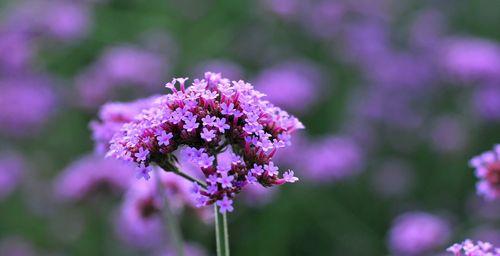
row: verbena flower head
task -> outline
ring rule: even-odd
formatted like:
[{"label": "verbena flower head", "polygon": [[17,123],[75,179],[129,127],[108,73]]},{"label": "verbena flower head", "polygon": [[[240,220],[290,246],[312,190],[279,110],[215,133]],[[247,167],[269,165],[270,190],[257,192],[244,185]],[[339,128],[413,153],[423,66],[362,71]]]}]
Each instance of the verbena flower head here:
[{"label": "verbena flower head", "polygon": [[471,240],[465,240],[464,242],[455,244],[448,248],[447,251],[451,253],[456,256],[500,256],[500,248],[495,247],[494,245],[488,242],[484,242],[480,241],[475,242]]},{"label": "verbena flower head", "polygon": [[437,216],[423,212],[411,212],[399,216],[395,221],[389,235],[389,245],[392,251],[397,255],[421,255],[434,249],[446,243],[450,234],[450,229],[448,223],[443,219]]},{"label": "verbena flower head", "polygon": [[498,199],[500,196],[500,145],[496,145],[493,150],[485,152],[478,156],[472,158],[469,163],[471,167],[475,168],[475,175],[479,180],[476,187],[477,189],[477,193],[487,199],[490,200]]},{"label": "verbena flower head", "polygon": [[[259,183],[265,187],[282,184],[296,179],[279,177],[279,168],[274,165],[272,159],[278,149],[283,148],[290,144],[290,136],[295,130],[305,128],[297,119],[264,99],[265,95],[255,90],[253,86],[243,81],[231,81],[222,77],[220,73],[206,72],[203,80],[195,79],[191,86],[187,87],[187,78],[176,78],[165,86],[173,92],[158,98],[151,108],[145,110],[131,122],[125,124],[120,131],[114,135],[108,155],[121,159],[134,162],[141,167],[146,167],[153,163],[157,164],[167,171],[173,171],[176,163],[176,158],[173,153],[181,147],[183,152],[204,174],[208,186],[207,190],[195,188],[199,206],[208,205],[215,203],[222,206],[222,211],[232,211],[232,200],[250,181]],[[216,156],[227,149],[231,149],[233,153],[231,164],[217,164]]]}]

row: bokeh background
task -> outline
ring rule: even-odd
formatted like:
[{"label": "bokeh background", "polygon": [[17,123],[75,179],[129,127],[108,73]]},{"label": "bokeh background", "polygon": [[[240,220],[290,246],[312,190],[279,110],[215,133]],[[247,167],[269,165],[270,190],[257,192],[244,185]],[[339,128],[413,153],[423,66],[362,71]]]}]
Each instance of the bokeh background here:
[{"label": "bokeh background", "polygon": [[[162,85],[173,77],[201,77],[204,71],[220,72],[232,79],[245,79],[267,94],[271,101],[299,117],[308,129],[294,138],[294,146],[278,156],[281,168],[294,169],[301,182],[266,191],[255,189],[240,196],[234,213],[229,215],[232,253],[238,255],[442,255],[446,247],[465,238],[484,239],[500,246],[499,203],[483,201],[475,195],[475,178],[468,159],[498,143],[500,124],[500,4],[495,1],[298,0],[237,0],[14,0],[0,3],[0,255],[168,255],[167,243],[156,246],[133,243],[145,238],[137,231],[131,238],[124,234],[117,216],[122,212],[127,188],[97,193],[92,185],[99,173],[128,173],[124,167],[96,156],[89,123],[98,117],[99,106],[110,101],[128,101],[167,91]],[[213,228],[210,220],[191,210],[180,213],[183,235],[195,250],[192,255],[214,255]],[[75,188],[82,183],[92,188],[87,190]],[[63,185],[65,174],[74,180]]]}]

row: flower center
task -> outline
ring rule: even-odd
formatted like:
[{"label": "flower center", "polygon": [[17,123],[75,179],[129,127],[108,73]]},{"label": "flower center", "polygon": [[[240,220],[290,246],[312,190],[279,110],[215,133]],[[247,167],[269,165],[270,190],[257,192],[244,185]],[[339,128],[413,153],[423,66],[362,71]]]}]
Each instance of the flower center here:
[{"label": "flower center", "polygon": [[488,167],[488,171],[486,176],[486,180],[494,186],[500,188],[500,161],[490,164]]}]

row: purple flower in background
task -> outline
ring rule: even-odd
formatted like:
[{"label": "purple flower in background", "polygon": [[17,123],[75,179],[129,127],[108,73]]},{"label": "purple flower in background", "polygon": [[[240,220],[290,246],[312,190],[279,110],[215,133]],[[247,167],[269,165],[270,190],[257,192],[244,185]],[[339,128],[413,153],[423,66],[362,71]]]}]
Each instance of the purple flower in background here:
[{"label": "purple flower in background", "polygon": [[103,192],[113,192],[120,194],[127,189],[134,176],[134,167],[126,163],[112,159],[105,159],[99,155],[87,155],[72,163],[57,177],[54,185],[56,194],[61,200],[83,200],[92,197],[94,193]]},{"label": "purple flower in background", "polygon": [[496,78],[500,75],[500,48],[495,42],[477,38],[452,38],[444,42],[442,49],[442,64],[447,72],[453,77],[455,77],[466,82],[481,80],[481,81]]},{"label": "purple flower in background", "polygon": [[301,176],[308,179],[319,182],[328,182],[340,180],[350,176],[352,176],[361,171],[364,165],[364,154],[361,148],[354,141],[347,137],[336,137],[330,136],[312,143],[304,154],[303,165],[304,171]]},{"label": "purple flower in background", "polygon": [[500,86],[496,85],[490,85],[477,88],[473,96],[473,101],[474,107],[476,111],[480,116],[489,121],[500,121]]},{"label": "purple flower in background", "polygon": [[492,200],[500,198],[500,145],[496,145],[493,150],[484,152],[480,155],[476,156],[471,159],[469,163],[471,167],[475,168],[475,175],[479,180],[476,186],[477,192],[478,194],[488,200]]},{"label": "purple flower in background", "polygon": [[0,201],[5,198],[12,193],[14,189],[18,186],[25,170],[25,164],[23,158],[15,153],[7,152],[2,152],[0,155]]},{"label": "purple flower in background", "polygon": [[306,61],[300,60],[298,61],[289,61],[277,64],[263,71],[254,79],[256,88],[257,88],[267,95],[270,101],[278,105],[296,112],[305,112],[318,101],[321,95],[325,93],[324,88],[322,88],[323,76],[319,68],[312,63]]},{"label": "purple flower in background", "polygon": [[420,255],[431,252],[433,250],[443,245],[448,241],[450,234],[450,227],[446,220],[438,216],[423,212],[411,212],[398,216],[393,223],[389,235],[388,241],[390,249],[397,255]]},{"label": "purple flower in background", "polygon": [[201,62],[196,66],[193,73],[199,76],[202,76],[206,70],[211,70],[212,72],[224,74],[228,78],[233,80],[242,78],[244,74],[243,68],[236,63],[232,62],[228,60],[218,59],[212,59],[214,60],[209,60]]},{"label": "purple flower in background", "polygon": [[24,33],[19,32],[15,31],[6,30],[4,31],[0,29],[0,74],[5,72],[9,73],[13,71],[17,71],[28,67],[32,60],[36,50],[32,41],[30,37]]},{"label": "purple flower in background", "polygon": [[285,18],[289,18],[293,17],[297,15],[301,12],[303,8],[305,3],[303,1],[297,0],[261,0],[265,3],[263,3],[269,10],[278,15]]},{"label": "purple flower in background", "polygon": [[46,1],[37,1],[29,0],[27,1],[19,1],[10,8],[5,22],[7,26],[13,27],[17,30],[29,34],[53,38],[64,41],[78,39],[86,35],[91,24],[91,13],[87,4],[78,2],[62,0]]},{"label": "purple flower in background", "polygon": [[96,152],[103,154],[109,150],[109,143],[114,133],[118,132],[124,123],[132,121],[136,115],[151,106],[157,97],[153,95],[152,97],[131,102],[126,103],[118,102],[108,103],[101,107],[98,115],[98,119],[91,122],[89,126],[92,132],[92,137],[94,141]]},{"label": "purple flower in background", "polygon": [[[127,243],[140,248],[157,248],[162,245],[168,238],[163,226],[162,217],[163,199],[168,200],[169,206],[175,214],[180,214],[185,208],[195,209],[196,204],[196,200],[191,191],[192,183],[172,173],[169,173],[156,169],[149,182],[142,180],[133,180],[131,185],[126,193],[124,201],[121,207],[116,225],[116,230],[119,237]],[[202,212],[197,212],[202,218],[206,217],[206,213]],[[165,199],[159,194],[162,190],[165,194]],[[159,189],[158,184],[164,187]],[[159,176],[160,181],[156,180]]]},{"label": "purple flower in background", "polygon": [[140,248],[157,248],[163,244],[167,235],[163,227],[161,211],[163,206],[161,199],[157,194],[156,177],[152,182],[146,182],[142,180],[138,180],[133,183],[126,194],[120,209],[116,224],[116,232],[119,238],[128,244]]},{"label": "purple flower in background", "polygon": [[[152,163],[156,163],[166,171],[172,171],[172,166],[177,163],[167,163],[176,149],[182,147],[181,153],[205,175],[204,179],[210,178],[209,182],[214,179],[213,175],[217,175],[218,191],[212,189],[210,194],[205,191],[198,191],[197,196],[199,203],[210,204],[217,202],[223,206],[222,211],[233,211],[228,202],[246,185],[249,171],[255,166],[266,166],[266,172],[259,174],[253,172],[252,176],[263,186],[281,185],[283,181],[278,178],[278,168],[273,165],[272,158],[277,150],[289,144],[289,134],[304,127],[296,118],[263,99],[264,95],[243,81],[231,81],[216,73],[207,72],[202,80],[196,79],[190,88],[184,85],[185,79],[175,79],[166,85],[173,93],[159,97],[151,107],[135,117],[133,121],[124,124],[121,130],[113,136],[108,156],[133,162],[138,165],[148,166]],[[207,142],[212,135],[208,129],[198,129],[200,124],[213,122],[212,116],[221,116],[227,114],[225,118],[216,118],[214,127],[224,134],[223,140],[218,143]],[[231,154],[230,163],[214,165],[216,157],[228,146],[242,149]],[[172,133],[173,137],[167,147],[158,144],[154,136],[162,131]],[[207,92],[216,93],[217,98],[208,100],[203,97]],[[251,131],[245,129],[248,125],[253,125]]]},{"label": "purple flower in background", "polygon": [[496,256],[500,255],[500,248],[497,248],[492,244],[488,242],[484,242],[480,241],[474,242],[471,240],[465,240],[464,242],[450,246],[446,251],[451,253],[455,256]]},{"label": "purple flower in background", "polygon": [[165,73],[168,72],[168,66],[161,54],[134,46],[120,45],[106,49],[97,61],[77,76],[76,81],[77,89],[83,105],[89,107],[93,107],[111,99],[116,98],[117,93],[125,88],[134,89],[136,94],[142,94],[145,92],[151,92],[163,79]]},{"label": "purple flower in background", "polygon": [[71,1],[51,1],[46,7],[44,14],[42,25],[42,29],[45,29],[49,35],[62,40],[71,40],[80,38],[87,34],[91,22],[90,12],[87,7],[87,6],[82,3]]},{"label": "purple flower in background", "polygon": [[22,76],[6,77],[0,78],[0,133],[18,136],[23,136],[36,131],[42,127],[55,112],[56,100],[56,95],[47,78],[28,75],[28,73]]},{"label": "purple flower in background", "polygon": [[339,1],[332,1],[324,0],[322,1],[310,2],[310,6],[308,6],[307,12],[303,17],[305,25],[307,28],[307,32],[311,33],[315,36],[324,39],[332,38],[338,34],[343,26],[343,21],[348,11],[345,4],[344,4]]},{"label": "purple flower in background", "polygon": [[99,65],[106,73],[113,82],[119,86],[123,84],[130,83],[137,84],[147,88],[155,87],[160,84],[168,67],[160,54],[133,46],[122,45],[113,47],[106,50],[99,61]]},{"label": "purple flower in background", "polygon": [[37,253],[33,245],[24,239],[19,237],[4,237],[0,242],[0,255],[11,256],[32,256],[39,255],[41,254]]}]

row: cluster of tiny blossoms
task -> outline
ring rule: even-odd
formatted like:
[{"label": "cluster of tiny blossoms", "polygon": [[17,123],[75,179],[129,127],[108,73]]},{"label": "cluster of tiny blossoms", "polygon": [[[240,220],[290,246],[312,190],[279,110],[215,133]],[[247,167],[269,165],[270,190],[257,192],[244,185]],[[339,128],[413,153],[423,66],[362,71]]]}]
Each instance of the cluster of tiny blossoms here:
[{"label": "cluster of tiny blossoms", "polygon": [[[298,181],[292,170],[285,172],[279,177],[278,167],[271,161],[277,150],[290,145],[291,132],[305,128],[298,119],[263,99],[265,95],[255,90],[252,85],[243,81],[231,81],[216,73],[206,72],[203,80],[195,79],[191,86],[186,86],[187,78],[177,78],[165,85],[173,92],[158,98],[151,108],[144,110],[132,121],[123,125],[122,129],[112,137],[108,155],[125,160],[135,162],[139,168],[139,175],[146,179],[150,177],[151,163],[155,163],[167,171],[176,171],[176,158],[173,152],[180,148],[183,153],[187,155],[189,160],[198,166],[204,175],[206,184],[195,184],[194,192],[197,196],[198,206],[202,206],[217,203],[222,213],[233,210],[232,199],[246,184],[259,183],[265,187]],[[217,164],[217,155],[228,149],[232,150],[234,156],[230,164]]]},{"label": "cluster of tiny blossoms", "polygon": [[492,200],[500,198],[500,145],[496,145],[492,151],[488,151],[478,156],[472,158],[470,162],[471,167],[475,168],[475,174],[479,180],[477,184],[477,190],[478,194],[484,197],[489,200]]},{"label": "cluster of tiny blossoms", "polygon": [[470,240],[466,240],[459,244],[455,244],[448,248],[447,251],[454,254],[456,256],[500,256],[500,248],[495,248],[491,243],[478,241],[477,244]]}]

